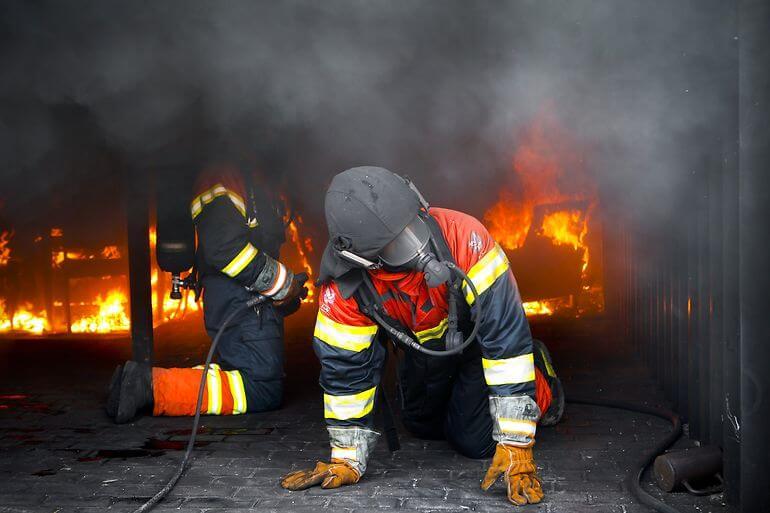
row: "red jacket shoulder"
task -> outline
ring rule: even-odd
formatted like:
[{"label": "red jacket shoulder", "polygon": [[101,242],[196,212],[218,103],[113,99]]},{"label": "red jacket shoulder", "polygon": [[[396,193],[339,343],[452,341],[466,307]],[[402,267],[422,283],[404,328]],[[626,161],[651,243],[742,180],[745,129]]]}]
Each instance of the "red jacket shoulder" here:
[{"label": "red jacket shoulder", "polygon": [[334,322],[350,326],[370,326],[375,324],[359,310],[356,300],[352,297],[346,299],[341,294],[336,284],[332,281],[322,285],[319,296],[319,314],[323,315]]},{"label": "red jacket shoulder", "polygon": [[433,207],[430,214],[435,218],[441,228],[450,249],[458,265],[467,272],[471,267],[497,245],[482,223],[474,217],[468,214],[453,210]]}]

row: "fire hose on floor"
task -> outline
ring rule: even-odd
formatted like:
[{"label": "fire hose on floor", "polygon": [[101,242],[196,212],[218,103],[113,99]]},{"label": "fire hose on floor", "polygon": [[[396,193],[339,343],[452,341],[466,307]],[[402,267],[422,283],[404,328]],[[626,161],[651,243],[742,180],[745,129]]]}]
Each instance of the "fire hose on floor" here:
[{"label": "fire hose on floor", "polygon": [[678,440],[682,432],[682,426],[679,414],[670,410],[625,402],[599,399],[589,399],[576,397],[572,398],[567,397],[566,403],[604,407],[622,410],[654,416],[669,421],[672,427],[671,432],[661,441],[641,457],[636,467],[637,471],[629,473],[626,479],[627,486],[636,499],[641,503],[660,513],[680,513],[678,510],[654,497],[642,488],[641,481],[642,477],[647,468],[652,464],[656,457],[663,453]]},{"label": "fire hose on floor", "polygon": [[141,513],[149,511],[171,491],[185,472],[189,463],[194,447],[200,420],[204,391],[209,369],[217,346],[221,337],[225,330],[235,317],[250,309],[251,309],[269,299],[265,296],[256,296],[231,312],[223,321],[212,342],[204,364],[199,387],[196,408],[191,432],[183,458],[177,471],[162,489],[145,503],[133,512],[136,513]]},{"label": "fire hose on floor", "polygon": [[[665,451],[680,437],[682,430],[679,414],[668,410],[629,403],[597,399],[572,398],[567,400],[568,403],[605,407],[623,410],[655,416],[671,422],[672,430],[669,435],[641,458],[636,472],[631,472],[627,478],[627,485],[639,502],[661,513],[680,513],[676,509],[655,498],[642,488],[641,479],[644,472],[656,457]],[[205,361],[199,387],[196,408],[191,432],[184,455],[176,472],[162,489],[133,513],[143,513],[149,511],[159,502],[171,492],[188,467],[194,447],[200,421],[201,409],[207,376],[215,350],[224,331],[236,316],[268,300],[266,296],[257,296],[231,312],[224,320],[213,340]],[[474,286],[472,292],[476,294]]]}]

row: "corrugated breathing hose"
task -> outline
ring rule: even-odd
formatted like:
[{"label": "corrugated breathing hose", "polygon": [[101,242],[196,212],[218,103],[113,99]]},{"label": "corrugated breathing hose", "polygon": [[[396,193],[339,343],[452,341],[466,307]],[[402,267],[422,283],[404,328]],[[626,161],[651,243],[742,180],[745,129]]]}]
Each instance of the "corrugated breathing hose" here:
[{"label": "corrugated breathing hose", "polygon": [[675,412],[662,408],[657,408],[625,402],[599,399],[591,399],[575,397],[565,399],[567,403],[614,408],[654,416],[668,421],[672,424],[672,429],[665,439],[660,442],[652,449],[643,455],[638,464],[638,471],[629,473],[626,479],[627,485],[629,489],[639,502],[661,513],[681,513],[676,509],[655,498],[643,489],[641,485],[641,479],[644,472],[657,456],[661,454],[678,440],[682,432],[682,426],[680,416]]}]

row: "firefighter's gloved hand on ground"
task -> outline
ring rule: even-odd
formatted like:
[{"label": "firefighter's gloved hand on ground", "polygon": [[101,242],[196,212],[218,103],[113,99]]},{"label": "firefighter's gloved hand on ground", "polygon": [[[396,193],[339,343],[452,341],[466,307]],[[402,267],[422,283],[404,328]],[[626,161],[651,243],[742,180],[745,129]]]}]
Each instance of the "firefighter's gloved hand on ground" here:
[{"label": "firefighter's gloved hand on ground", "polygon": [[540,479],[537,474],[531,447],[520,447],[498,443],[492,462],[481,485],[482,489],[486,491],[503,475],[507,486],[508,499],[514,504],[519,505],[540,503],[544,496],[541,485]]},{"label": "firefighter's gloved hand on ground", "polygon": [[303,490],[320,484],[322,488],[326,489],[337,488],[344,485],[354,484],[358,482],[360,478],[359,472],[352,467],[344,460],[336,459],[332,459],[330,463],[318,462],[313,470],[309,470],[295,471],[284,476],[281,481],[281,486],[286,489],[293,491]]},{"label": "firefighter's gloved hand on ground", "polygon": [[274,301],[274,305],[280,309],[290,310],[296,303],[296,308],[289,313],[294,313],[298,307],[301,300],[307,297],[308,291],[307,287],[304,285],[308,278],[307,273],[300,273],[294,275],[285,292],[278,300],[278,295]]}]

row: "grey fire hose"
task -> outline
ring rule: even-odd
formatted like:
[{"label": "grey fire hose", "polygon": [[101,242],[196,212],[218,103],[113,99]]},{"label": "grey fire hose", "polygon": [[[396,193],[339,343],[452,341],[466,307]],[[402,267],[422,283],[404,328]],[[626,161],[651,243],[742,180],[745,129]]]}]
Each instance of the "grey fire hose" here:
[{"label": "grey fire hose", "polygon": [[576,398],[567,398],[566,402],[573,404],[579,404],[612,408],[659,417],[671,423],[672,429],[665,439],[660,442],[653,448],[642,456],[638,463],[638,470],[629,474],[626,479],[627,486],[636,499],[641,503],[660,513],[682,513],[654,497],[643,489],[641,485],[641,479],[644,472],[657,456],[661,454],[678,440],[682,432],[682,426],[680,416],[675,412],[661,408],[657,408],[625,402],[599,399]]},{"label": "grey fire hose", "polygon": [[212,342],[204,364],[199,387],[196,407],[191,434],[186,449],[184,456],[177,471],[163,488],[155,495],[140,507],[133,512],[136,513],[143,513],[149,511],[173,489],[186,470],[193,450],[200,420],[203,397],[206,382],[210,365],[215,351],[221,337],[225,330],[233,319],[238,315],[264,302],[268,299],[266,296],[256,296],[231,312],[223,321]]}]

